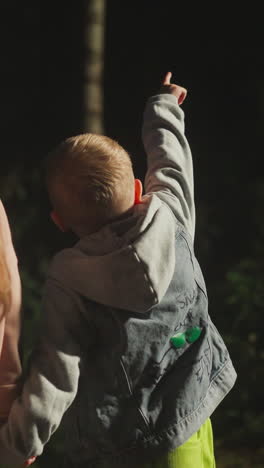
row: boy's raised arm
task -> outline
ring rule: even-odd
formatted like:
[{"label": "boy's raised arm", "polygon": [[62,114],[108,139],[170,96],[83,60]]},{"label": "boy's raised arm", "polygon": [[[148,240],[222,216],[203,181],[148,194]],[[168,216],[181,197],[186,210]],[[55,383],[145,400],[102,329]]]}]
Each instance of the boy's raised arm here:
[{"label": "boy's raised arm", "polygon": [[184,114],[180,106],[186,97],[187,91],[183,88],[177,85],[170,83],[171,73],[168,72],[163,81],[160,94],[151,97],[148,102],[144,113],[143,132],[143,141],[147,156],[148,168],[145,180],[145,187],[146,193],[153,192],[158,192],[158,196],[169,206],[177,218],[186,228],[194,239],[195,221],[194,190],[193,183],[193,170],[192,157],[188,142],[184,134]]}]

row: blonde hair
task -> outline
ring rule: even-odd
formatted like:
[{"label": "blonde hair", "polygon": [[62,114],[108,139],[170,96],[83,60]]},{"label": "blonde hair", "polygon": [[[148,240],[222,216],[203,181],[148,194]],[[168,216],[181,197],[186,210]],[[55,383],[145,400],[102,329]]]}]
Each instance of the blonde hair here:
[{"label": "blonde hair", "polygon": [[55,209],[70,226],[84,226],[88,224],[94,228],[100,227],[123,213],[133,206],[134,198],[134,177],[131,160],[127,152],[115,141],[105,136],[88,133],[69,138],[63,142],[48,156],[46,164],[46,176],[47,186],[51,201]]},{"label": "blonde hair", "polygon": [[[5,257],[4,250],[1,237],[0,238],[0,302],[4,307],[1,309],[5,312],[8,306],[10,299],[10,277]],[[0,319],[2,319],[2,316],[0,316]]]}]

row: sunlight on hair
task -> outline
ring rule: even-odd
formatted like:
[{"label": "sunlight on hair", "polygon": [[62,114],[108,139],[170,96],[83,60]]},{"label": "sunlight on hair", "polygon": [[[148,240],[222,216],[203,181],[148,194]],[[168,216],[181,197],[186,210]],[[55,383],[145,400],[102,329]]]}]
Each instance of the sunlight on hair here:
[{"label": "sunlight on hair", "polygon": [[47,185],[51,201],[55,209],[71,227],[88,225],[96,227],[104,224],[121,215],[134,205],[134,177],[131,160],[127,152],[115,141],[105,136],[94,134],[82,134],[68,139],[63,142],[47,157]]}]

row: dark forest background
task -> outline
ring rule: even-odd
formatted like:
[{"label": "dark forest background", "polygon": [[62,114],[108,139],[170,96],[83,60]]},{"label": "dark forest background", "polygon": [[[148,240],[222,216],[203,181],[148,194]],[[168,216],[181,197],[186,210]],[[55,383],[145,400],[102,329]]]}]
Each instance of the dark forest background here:
[{"label": "dark forest background", "polygon": [[[195,249],[206,279],[210,302],[210,314],[226,341],[238,374],[236,386],[212,416],[219,464],[224,467],[264,467],[263,429],[264,425],[263,383],[264,379],[264,306],[264,218],[263,133],[264,113],[263,42],[233,25],[233,34],[227,37],[225,24],[219,20],[217,34],[207,32],[208,20],[201,24],[193,17],[194,27],[190,22],[188,5],[180,6],[172,2],[125,2],[109,0],[106,4],[103,90],[104,94],[104,132],[125,146],[132,156],[136,176],[143,179],[146,167],[141,137],[142,114],[147,97],[158,91],[161,79],[166,71],[173,71],[173,81],[188,88],[188,96],[183,107],[186,114],[186,133],[193,151],[197,218]],[[41,293],[47,267],[53,254],[73,241],[69,236],[60,234],[49,219],[50,208],[44,186],[42,164],[44,156],[63,138],[83,132],[84,112],[83,100],[85,51],[84,44],[84,11],[89,1],[48,3],[11,1],[1,3],[0,14],[3,52],[1,56],[1,151],[0,194],[8,213],[19,260],[23,286],[24,308],[23,354],[25,362],[32,347],[39,315]],[[39,467],[58,467],[63,437],[58,430],[35,465]],[[212,15],[210,29],[214,30],[215,19]]]}]

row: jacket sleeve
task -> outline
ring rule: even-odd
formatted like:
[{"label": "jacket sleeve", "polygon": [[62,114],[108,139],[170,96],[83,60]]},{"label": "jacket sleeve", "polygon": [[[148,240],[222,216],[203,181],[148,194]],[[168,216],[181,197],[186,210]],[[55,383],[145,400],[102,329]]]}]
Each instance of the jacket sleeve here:
[{"label": "jacket sleeve", "polygon": [[76,314],[78,317],[78,306],[74,297],[65,292],[56,282],[48,280],[43,302],[43,317],[41,325],[39,342],[30,359],[29,371],[24,383],[22,394],[14,403],[10,412],[7,424],[3,426],[0,432],[0,460],[4,463],[23,463],[32,456],[37,456],[41,454],[44,446],[58,427],[65,412],[74,400],[77,392],[79,376],[80,351],[78,341],[75,335],[76,323]]},{"label": "jacket sleeve", "polygon": [[179,106],[175,96],[168,94],[160,94],[150,98],[145,109],[143,125],[143,142],[147,155],[147,159],[148,167],[145,180],[145,189],[146,193],[155,192],[162,200],[168,204],[176,217],[185,227],[194,239],[195,223],[195,214],[192,157],[188,142],[184,133],[184,114],[182,110]]}]

